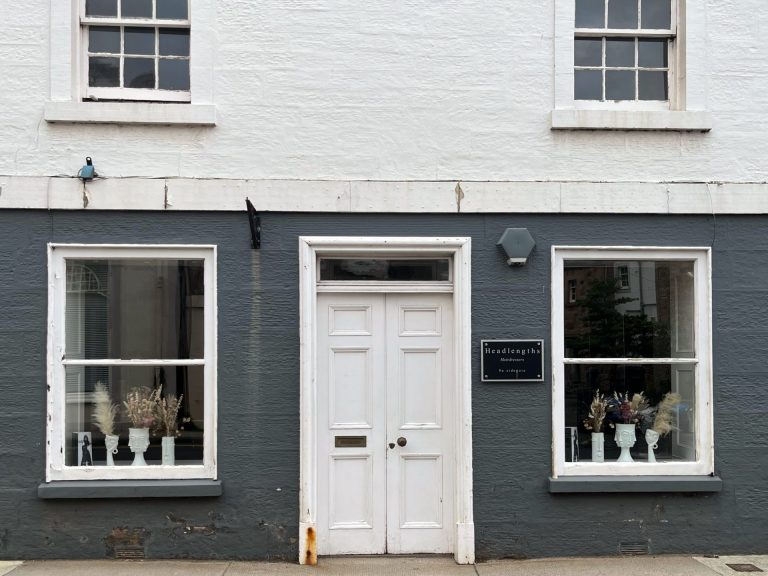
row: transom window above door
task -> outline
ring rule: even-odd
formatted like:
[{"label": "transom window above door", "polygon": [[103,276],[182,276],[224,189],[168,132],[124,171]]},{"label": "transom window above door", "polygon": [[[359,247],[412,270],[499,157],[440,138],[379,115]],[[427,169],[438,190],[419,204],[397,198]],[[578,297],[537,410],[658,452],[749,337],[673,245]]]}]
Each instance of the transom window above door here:
[{"label": "transom window above door", "polygon": [[670,53],[674,49],[676,37],[676,25],[674,15],[675,0],[575,0],[574,62],[574,100],[608,102],[612,101],[633,102],[649,101],[666,102],[670,100]]},{"label": "transom window above door", "polygon": [[325,257],[319,259],[319,281],[360,281],[417,282],[449,282],[451,278],[450,258],[365,258],[343,257]]}]

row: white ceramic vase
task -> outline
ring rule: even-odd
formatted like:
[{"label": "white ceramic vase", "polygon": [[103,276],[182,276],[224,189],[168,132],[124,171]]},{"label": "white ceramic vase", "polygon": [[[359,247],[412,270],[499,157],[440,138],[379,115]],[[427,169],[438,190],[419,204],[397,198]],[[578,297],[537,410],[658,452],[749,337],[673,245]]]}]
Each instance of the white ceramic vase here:
[{"label": "white ceramic vase", "polygon": [[653,463],[657,462],[654,452],[658,447],[659,434],[652,429],[648,429],[645,434],[645,439],[648,445],[648,456],[647,460],[649,463],[653,462]]},{"label": "white ceramic vase", "polygon": [[118,451],[119,436],[115,435],[105,435],[106,459],[106,466],[114,466],[113,455],[116,455]]},{"label": "white ceramic vase", "polygon": [[630,453],[630,448],[634,446],[636,442],[636,434],[635,430],[636,426],[633,422],[632,424],[616,424],[616,432],[615,439],[616,443],[621,449],[621,454],[617,461],[618,462],[632,462],[634,461]]},{"label": "white ceramic vase", "polygon": [[149,428],[129,428],[129,448],[135,455],[131,466],[146,466],[147,464],[144,458],[144,453],[147,449],[149,445]]},{"label": "white ceramic vase", "polygon": [[171,436],[164,436],[162,439],[162,465],[168,465],[173,466],[175,463],[175,437]]},{"label": "white ceramic vase", "polygon": [[592,432],[591,436],[592,458],[592,462],[604,463],[604,433],[601,432],[597,433]]}]

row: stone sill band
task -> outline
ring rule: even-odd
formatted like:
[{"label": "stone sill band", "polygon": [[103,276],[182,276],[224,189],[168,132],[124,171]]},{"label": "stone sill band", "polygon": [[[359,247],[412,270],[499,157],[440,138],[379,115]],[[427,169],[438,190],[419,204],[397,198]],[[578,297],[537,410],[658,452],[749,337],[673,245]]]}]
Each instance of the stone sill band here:
[{"label": "stone sill band", "polygon": [[107,480],[73,481],[60,481],[40,484],[37,489],[38,497],[42,499],[95,499],[118,498],[168,498],[191,497],[218,497],[223,493],[221,480],[200,479],[198,480]]},{"label": "stone sill band", "polygon": [[86,123],[200,126],[216,126],[216,110],[215,105],[182,103],[109,102],[58,102],[50,101],[45,103],[44,118],[48,123]]},{"label": "stone sill band", "polygon": [[555,109],[551,114],[551,129],[556,130],[593,130],[674,131],[707,132],[712,129],[712,122],[711,115],[704,111],[640,111]]},{"label": "stone sill band", "polygon": [[722,491],[722,479],[717,476],[571,476],[554,478],[550,477],[548,481],[550,493],[657,493],[664,492],[687,493],[714,493]]}]

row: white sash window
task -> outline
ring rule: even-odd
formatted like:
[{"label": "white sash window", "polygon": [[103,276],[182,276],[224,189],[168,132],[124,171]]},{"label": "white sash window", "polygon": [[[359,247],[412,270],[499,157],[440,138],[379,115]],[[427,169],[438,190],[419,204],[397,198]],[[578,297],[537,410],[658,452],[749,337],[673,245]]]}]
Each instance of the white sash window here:
[{"label": "white sash window", "polygon": [[[554,398],[553,402],[554,476],[575,475],[705,475],[713,472],[712,419],[710,249],[648,248],[585,248],[554,247],[553,252],[553,352]],[[597,431],[588,417],[596,394],[605,400],[606,417]],[[617,436],[618,424],[630,424],[636,440],[620,461],[622,451]],[[626,401],[635,398],[640,410],[630,414]],[[599,442],[591,433],[603,433],[603,450],[601,456]],[[657,442],[645,432],[663,430]],[[663,426],[665,400],[669,408]],[[654,447],[649,456],[649,443]]]},{"label": "white sash window", "polygon": [[[47,480],[216,478],[215,453],[216,299],[214,247],[170,247],[49,245],[49,328],[48,457]],[[162,438],[170,434],[162,426],[156,404],[140,426],[133,422],[125,401],[137,391],[168,402],[178,400],[173,463],[163,458]],[[150,428],[149,445],[138,466],[129,443],[129,428]],[[108,408],[111,404],[116,412],[109,430],[104,430],[99,415],[99,400]],[[107,457],[106,434],[119,437],[117,450]]]}]

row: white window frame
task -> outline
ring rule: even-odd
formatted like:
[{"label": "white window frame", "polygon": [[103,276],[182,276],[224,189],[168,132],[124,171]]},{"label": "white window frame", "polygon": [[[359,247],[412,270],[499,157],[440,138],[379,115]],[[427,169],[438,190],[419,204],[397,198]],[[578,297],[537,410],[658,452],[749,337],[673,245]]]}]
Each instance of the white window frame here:
[{"label": "white window frame", "polygon": [[[163,102],[189,102],[191,90],[182,91],[117,87],[89,87],[89,46],[88,31],[91,26],[99,27],[104,26],[130,29],[135,27],[152,28],[155,32],[155,55],[151,58],[155,64],[155,76],[157,80],[158,48],[159,28],[171,28],[187,30],[191,33],[192,26],[190,1],[188,0],[188,18],[181,20],[160,20],[152,18],[89,17],[85,15],[85,0],[79,0],[80,8],[79,18],[80,32],[80,44],[83,48],[80,52],[82,74],[80,76],[81,90],[87,99],[132,100]],[[120,81],[123,81],[122,63],[126,55],[116,55],[121,59],[120,73]],[[135,57],[150,59],[142,54]],[[184,58],[192,63],[190,56]],[[154,7],[158,0],[154,0]]]},{"label": "white window frame", "polygon": [[615,269],[614,278],[617,283],[618,288],[621,290],[630,290],[630,272],[629,263],[624,264],[616,264]]},{"label": "white window frame", "polygon": [[[679,248],[675,247],[624,247],[552,246],[552,345],[553,403],[552,430],[553,438],[553,477],[570,476],[638,476],[707,475],[714,473],[712,388],[711,295],[711,249],[706,247]],[[696,402],[695,426],[696,430],[696,460],[688,462],[660,461],[656,463],[640,462],[625,463],[613,462],[565,462],[565,364],[593,364],[597,362],[604,364],[656,364],[663,363],[690,364],[695,370]],[[695,358],[609,358],[564,358],[564,264],[566,260],[671,260],[694,261]],[[638,436],[638,444],[644,443],[644,439]]]},{"label": "white window frame", "polygon": [[[642,100],[604,101],[588,100],[573,100],[575,108],[580,109],[652,110],[673,110],[679,107],[679,87],[684,80],[676,72],[678,64],[677,57],[679,53],[678,44],[678,3],[685,0],[671,0],[671,24],[669,29],[649,29],[645,28],[627,29],[602,28],[596,29],[574,28],[574,39],[581,38],[602,38],[615,39],[619,38],[634,39],[669,39],[668,50],[668,100],[664,101]],[[606,42],[602,42],[603,63],[605,60]],[[636,82],[636,96],[640,86]],[[638,65],[632,69],[642,70]],[[636,41],[635,46],[636,53],[638,48]],[[606,1],[606,12],[608,3]],[[574,70],[577,68],[574,63]]]},{"label": "white window frame", "polygon": [[[706,3],[683,0],[673,0],[672,29],[668,31],[638,30],[588,30],[575,28],[575,0],[555,0],[555,100],[551,120],[552,129],[597,129],[707,131],[712,128],[711,118],[707,112],[707,88]],[[614,36],[623,34],[629,37],[656,36],[673,38],[669,56],[669,101],[583,101],[574,99],[574,38],[591,34],[598,36]]]},{"label": "white window frame", "polygon": [[[216,339],[217,329],[216,294],[216,247],[207,245],[123,245],[48,244],[48,397],[46,481],[87,480],[150,480],[173,479],[217,479],[216,448],[217,439],[216,400]],[[67,365],[177,366],[182,365],[204,366],[204,434],[203,463],[198,465],[177,465],[171,466],[151,465],[144,467],[120,466],[111,467],[101,466],[79,467],[66,466],[64,460],[65,432],[65,369]],[[66,259],[106,259],[195,259],[204,261],[204,359],[176,360],[144,359],[68,360],[64,358],[65,342]],[[128,438],[122,437],[120,445],[124,446]]]},{"label": "white window frame", "polygon": [[[48,122],[119,123],[199,125],[216,125],[216,113],[214,101],[215,25],[215,0],[190,0],[188,19],[190,30],[190,89],[183,102],[177,101],[181,96],[160,90],[138,91],[147,93],[149,102],[124,100],[103,102],[90,100],[87,84],[87,31],[82,24],[107,25],[118,23],[115,19],[85,17],[85,0],[51,0],[50,7],[51,20],[50,35],[50,97],[45,106],[44,117]],[[106,89],[98,89],[92,94],[107,97],[129,98],[142,96],[137,92],[131,95],[132,89]],[[182,21],[169,20],[163,27],[172,27]],[[132,18],[132,22],[141,22]]]}]

